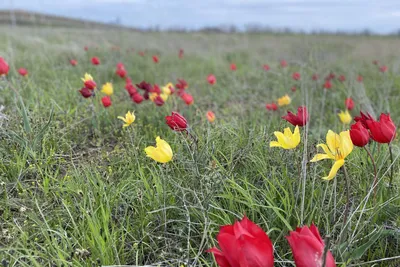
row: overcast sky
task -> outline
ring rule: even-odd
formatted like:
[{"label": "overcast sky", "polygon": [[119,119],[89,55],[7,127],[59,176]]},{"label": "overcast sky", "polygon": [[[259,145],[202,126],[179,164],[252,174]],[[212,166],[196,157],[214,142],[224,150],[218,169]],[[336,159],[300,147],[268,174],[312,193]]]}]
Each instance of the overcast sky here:
[{"label": "overcast sky", "polygon": [[257,24],[279,28],[288,27],[298,30],[304,30],[321,29],[334,30],[338,29],[352,31],[368,28],[375,32],[382,33],[394,32],[400,29],[400,0],[0,0],[0,9],[15,8],[105,22],[115,21],[119,17],[121,24],[139,27],[148,27],[158,25],[162,28],[177,26],[189,28],[197,28],[205,26],[226,25],[234,25],[241,27],[247,24]]}]

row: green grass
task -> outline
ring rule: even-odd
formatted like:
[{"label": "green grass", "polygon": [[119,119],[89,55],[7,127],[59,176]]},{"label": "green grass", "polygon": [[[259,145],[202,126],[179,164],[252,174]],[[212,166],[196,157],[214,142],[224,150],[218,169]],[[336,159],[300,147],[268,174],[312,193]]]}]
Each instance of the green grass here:
[{"label": "green grass", "polygon": [[[381,37],[305,36],[184,34],[111,32],[77,30],[28,28],[4,29],[0,36],[0,54],[10,62],[10,75],[0,81],[0,103],[7,118],[0,121],[0,258],[6,266],[61,266],[146,265],[178,266],[182,264],[197,266],[214,266],[213,257],[203,251],[216,244],[215,236],[220,225],[233,223],[245,214],[267,232],[274,244],[276,266],[292,266],[293,259],[285,236],[297,226],[315,222],[323,236],[330,234],[330,247],[339,266],[399,266],[400,247],[399,138],[392,143],[394,155],[394,186],[389,189],[390,161],[387,146],[374,144],[370,146],[377,162],[379,183],[375,202],[372,191],[373,170],[364,150],[356,147],[345,162],[351,182],[351,203],[348,223],[343,225],[343,213],[346,200],[344,176],[341,170],[332,182],[320,179],[329,172],[332,162],[307,163],[316,153],[316,144],[324,141],[328,129],[338,132],[344,129],[337,116],[337,111],[344,108],[344,99],[351,95],[357,106],[351,113],[355,117],[360,109],[374,113],[389,112],[397,126],[400,121],[400,85],[398,48],[400,40]],[[149,101],[137,106],[129,100],[124,88],[124,81],[113,74],[118,61],[123,62],[134,82],[146,81],[162,85],[182,77],[190,83],[188,91],[194,95],[195,105],[187,106],[175,95],[159,108]],[[279,118],[288,110],[306,104],[311,114],[306,143],[305,129],[301,129],[302,141],[299,147],[290,151],[269,147],[269,141],[274,140],[273,133],[291,125]],[[82,85],[81,78],[85,72],[91,73],[99,85],[109,81],[114,83],[113,105],[106,110],[101,106],[98,95],[94,101],[83,99],[77,91]],[[164,165],[155,163],[144,155],[144,147],[154,144],[158,134],[170,144],[174,152],[174,161]],[[165,123],[164,117],[175,110],[181,112],[188,120],[197,143],[185,135],[173,132]],[[292,97],[292,103],[276,112],[266,112],[264,105],[287,93]],[[343,84],[335,79],[332,90],[322,90],[322,80],[330,71],[347,76]],[[136,120],[133,127],[122,129],[122,122],[116,118],[129,110],[135,110]],[[374,58],[390,68],[384,75],[371,63]],[[207,109],[216,112],[216,121],[210,125],[205,116]],[[206,76],[211,73],[217,76],[217,85],[207,85]],[[90,56],[99,56],[103,64],[96,67],[90,65]],[[23,79],[15,71],[20,67],[28,68],[29,76]],[[291,75],[296,70],[303,76],[300,82],[292,82]],[[282,71],[278,63],[284,57],[290,66]],[[160,54],[160,64],[154,64],[150,59],[153,54]],[[72,58],[78,59],[78,66],[72,68],[67,61]],[[316,72],[322,78],[317,82],[311,81],[311,75]],[[233,73],[229,68],[230,62],[235,62],[239,69]],[[177,57],[179,48],[185,48],[184,60]],[[260,67],[267,62],[272,70],[267,73]],[[364,75],[364,84],[355,81],[358,74]],[[139,57],[136,52],[147,49],[146,57]],[[113,45],[119,45],[122,51],[111,51]],[[289,90],[294,83],[299,89],[294,93]],[[88,52],[82,51],[85,45],[91,46]],[[134,53],[125,50],[134,47]]]}]

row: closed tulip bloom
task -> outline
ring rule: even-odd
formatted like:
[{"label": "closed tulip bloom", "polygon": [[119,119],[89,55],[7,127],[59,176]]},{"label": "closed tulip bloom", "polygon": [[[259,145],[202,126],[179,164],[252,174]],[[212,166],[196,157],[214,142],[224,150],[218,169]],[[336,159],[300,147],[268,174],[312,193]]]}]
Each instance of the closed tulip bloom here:
[{"label": "closed tulip bloom", "polygon": [[71,58],[70,63],[72,66],[76,66],[78,62],[77,61],[77,60],[72,59]]},{"label": "closed tulip bloom", "polygon": [[133,101],[138,104],[140,104],[144,99],[142,95],[138,93],[134,93],[131,98],[132,100]]},{"label": "closed tulip bloom", "polygon": [[340,75],[338,79],[339,79],[340,82],[342,82],[346,81],[346,77],[344,75]]},{"label": "closed tulip bloom", "polygon": [[95,65],[99,65],[100,63],[100,61],[98,57],[93,57],[91,60],[92,64]]},{"label": "closed tulip bloom", "polygon": [[188,87],[188,83],[183,79],[177,79],[178,81],[178,83],[174,86],[178,89],[187,89]]},{"label": "closed tulip bloom", "polygon": [[121,78],[125,78],[126,74],[127,76],[127,71],[123,68],[118,68],[116,71],[116,75],[120,76]]},{"label": "closed tulip bloom", "polygon": [[315,81],[319,80],[318,79],[318,75],[317,74],[313,74],[312,76],[312,80]]},{"label": "closed tulip bloom", "polygon": [[375,141],[379,143],[390,143],[395,138],[396,134],[396,127],[392,120],[391,119],[390,114],[386,114],[382,113],[380,116],[379,121],[371,120],[367,120],[366,122],[370,131],[371,135],[371,138]]},{"label": "closed tulip bloom", "polygon": [[211,75],[208,75],[207,80],[209,84],[214,85],[216,82],[216,78],[213,74],[209,74]]},{"label": "closed tulip bloom", "polygon": [[348,110],[344,111],[341,111],[338,115],[340,119],[343,124],[350,124],[352,120],[352,118],[349,112],[348,111]]},{"label": "closed tulip bloom", "polygon": [[170,83],[166,84],[166,85],[162,87],[162,93],[167,95],[171,95],[173,92],[173,84],[171,83]]},{"label": "closed tulip bloom", "polygon": [[269,71],[270,70],[270,66],[268,64],[264,64],[263,67],[263,68],[265,71]]},{"label": "closed tulip bloom", "polygon": [[283,68],[287,67],[288,64],[287,64],[286,60],[281,60],[280,62],[280,66]]},{"label": "closed tulip bloom", "polygon": [[297,88],[296,86],[292,86],[291,89],[292,92],[296,92]]},{"label": "closed tulip bloom", "polygon": [[159,61],[159,60],[158,56],[154,55],[152,57],[154,63],[158,63]]},{"label": "closed tulip bloom", "polygon": [[158,94],[154,92],[149,94],[149,98],[153,103],[154,101],[158,95]]},{"label": "closed tulip bloom", "polygon": [[165,101],[163,99],[160,95],[157,95],[153,102],[158,106],[160,106],[164,105]]},{"label": "closed tulip bloom", "polygon": [[[289,236],[286,236],[292,251],[296,267],[322,267],[324,259],[323,260],[325,244],[323,240],[320,235],[317,227],[313,223],[309,228],[307,225],[290,232]],[[332,253],[328,250],[326,256],[325,267],[335,267],[336,265]]]},{"label": "closed tulip bloom", "polygon": [[231,225],[226,225],[221,227],[217,237],[218,244],[220,248],[214,247],[206,251],[213,254],[217,263],[221,267],[273,267],[274,263],[273,246],[271,241],[266,233],[257,225],[245,216],[242,220]]},{"label": "closed tulip bloom", "polygon": [[325,159],[330,159],[335,161],[330,171],[328,176],[322,178],[322,179],[329,180],[333,179],[336,175],[338,170],[343,166],[345,162],[345,158],[352,152],[353,148],[353,144],[350,135],[349,131],[342,131],[339,135],[330,130],[329,130],[326,136],[326,144],[318,144],[317,147],[321,147],[326,154],[319,154],[315,155],[311,162],[316,162]]},{"label": "closed tulip bloom", "polygon": [[179,58],[183,58],[184,54],[184,50],[183,49],[179,49],[179,53],[178,56]]},{"label": "closed tulip bloom", "polygon": [[160,163],[166,163],[172,160],[173,154],[172,150],[169,144],[158,136],[156,139],[156,147],[152,146],[149,146],[145,148],[145,152],[147,156]]},{"label": "closed tulip bloom", "polygon": [[370,137],[370,135],[368,131],[363,125],[360,121],[359,121],[352,125],[351,124],[350,135],[353,144],[359,147],[363,147],[367,144],[368,144]]},{"label": "closed tulip bloom", "polygon": [[131,97],[136,93],[137,93],[137,90],[133,84],[127,83],[129,84],[126,84],[125,88],[127,92],[128,92]]},{"label": "closed tulip bloom", "polygon": [[173,113],[169,116],[167,116],[165,117],[166,123],[172,130],[177,131],[186,131],[188,126],[187,120],[180,114],[176,112],[171,112]]},{"label": "closed tulip bloom", "polygon": [[194,102],[193,96],[187,93],[185,93],[181,96],[182,100],[187,104],[185,105],[192,105]]},{"label": "closed tulip bloom", "polygon": [[382,66],[379,68],[380,72],[384,73],[387,72],[388,68],[388,67],[384,65],[385,66]]},{"label": "closed tulip bloom", "polygon": [[291,99],[286,93],[286,95],[278,99],[278,101],[277,101],[279,106],[285,106],[290,104],[291,103]]},{"label": "closed tulip bloom", "polygon": [[24,68],[20,68],[18,71],[18,72],[21,76],[25,76],[28,75],[28,71]]},{"label": "closed tulip bloom", "polygon": [[284,149],[293,149],[297,147],[299,145],[300,141],[300,135],[299,128],[300,127],[296,126],[293,133],[291,132],[290,128],[285,128],[283,133],[278,131],[274,132],[275,137],[276,135],[277,141],[271,141],[270,143],[270,147],[280,147]]},{"label": "closed tulip bloom", "polygon": [[230,66],[230,68],[232,71],[236,71],[237,69],[237,68],[236,64],[232,63]]},{"label": "closed tulip bloom", "polygon": [[360,121],[364,127],[364,128],[368,129],[368,126],[367,121],[372,120],[374,120],[370,114],[369,113],[365,114],[364,113],[360,111],[360,116],[357,116],[353,119],[357,122]]},{"label": "closed tulip bloom", "polygon": [[357,77],[357,81],[361,83],[362,81],[363,83],[363,76],[362,75],[358,75]]},{"label": "closed tulip bloom", "polygon": [[324,88],[327,89],[331,89],[332,88],[332,84],[330,80],[326,80],[324,84]]},{"label": "closed tulip bloom", "polygon": [[123,127],[123,128],[126,127],[130,126],[135,120],[136,118],[133,111],[132,112],[128,111],[125,116],[126,117],[118,116],[118,119],[122,120],[124,122]]},{"label": "closed tulip bloom", "polygon": [[112,84],[108,82],[109,83],[104,84],[102,87],[102,88],[101,92],[109,96],[113,94],[113,88]]},{"label": "closed tulip bloom", "polygon": [[9,66],[5,59],[2,57],[0,57],[0,76],[7,75],[9,71]]},{"label": "closed tulip bloom", "polygon": [[307,110],[307,108],[303,106],[299,107],[298,106],[297,114],[293,114],[292,112],[288,111],[286,116],[281,117],[293,125],[302,127],[302,126],[306,125],[309,120],[309,116]]},{"label": "closed tulip bloom", "polygon": [[169,96],[168,94],[162,93],[159,95],[164,102],[168,100]]},{"label": "closed tulip bloom", "polygon": [[278,108],[277,104],[275,103],[270,103],[266,104],[266,109],[272,111],[276,111]]},{"label": "closed tulip bloom", "polygon": [[84,87],[80,90],[79,91],[84,98],[88,98],[92,96],[92,90],[89,89],[85,87]]},{"label": "closed tulip bloom", "polygon": [[92,76],[90,74],[86,73],[85,72],[84,78],[81,78],[84,83],[85,87],[91,90],[94,90],[96,87],[97,86],[95,81],[94,81]]},{"label": "closed tulip bloom", "polygon": [[355,104],[354,103],[353,99],[350,97],[348,98],[346,98],[345,103],[346,109],[349,110],[353,110]]},{"label": "closed tulip bloom", "polygon": [[297,81],[300,80],[301,76],[300,73],[296,72],[292,74],[292,78]]},{"label": "closed tulip bloom", "polygon": [[101,99],[103,106],[107,108],[107,107],[111,106],[112,102],[111,103],[111,98],[109,96],[105,96],[101,98]]},{"label": "closed tulip bloom", "polygon": [[209,122],[213,123],[215,120],[215,115],[212,111],[208,111],[206,114],[206,116]]}]

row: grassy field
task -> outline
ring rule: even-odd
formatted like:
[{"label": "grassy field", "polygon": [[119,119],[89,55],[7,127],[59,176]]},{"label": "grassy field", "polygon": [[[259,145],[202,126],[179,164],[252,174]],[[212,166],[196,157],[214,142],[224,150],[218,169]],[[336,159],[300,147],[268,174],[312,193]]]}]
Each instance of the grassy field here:
[{"label": "grassy field", "polygon": [[[344,99],[351,96],[357,106],[350,112],[354,118],[361,110],[370,112],[376,118],[382,112],[389,112],[395,124],[400,125],[400,58],[398,52],[400,40],[393,37],[360,37],[247,34],[217,34],[140,33],[120,31],[26,28],[4,28],[0,29],[0,55],[10,63],[10,73],[0,81],[0,127],[0,260],[4,266],[95,266],[106,265],[205,266],[215,266],[213,257],[204,250],[216,245],[215,237],[220,225],[231,224],[245,214],[267,232],[274,244],[276,266],[293,266],[293,258],[285,236],[298,226],[316,223],[322,236],[329,235],[329,246],[339,266],[400,266],[400,203],[399,136],[392,142],[393,164],[390,159],[388,146],[375,143],[368,145],[376,161],[378,172],[377,194],[375,198],[372,186],[374,175],[372,165],[364,149],[356,147],[345,161],[350,183],[350,211],[345,225],[346,185],[342,168],[332,181],[323,180],[332,166],[332,161],[308,162],[317,152],[316,144],[324,143],[328,129],[338,132],[350,128],[340,122],[337,112],[345,109]],[[187,106],[178,96],[172,95],[161,108],[148,100],[139,105],[132,102],[124,88],[126,82],[115,74],[115,65],[122,61],[134,83],[145,81],[162,85],[184,78],[189,84],[187,91],[194,96],[194,105]],[[276,139],[273,133],[292,126],[280,118],[289,110],[295,111],[299,105],[307,105],[311,120],[301,131],[302,141],[296,149],[290,150],[269,147],[269,142]],[[93,76],[98,85],[108,82],[114,83],[113,105],[105,109],[100,102],[100,91],[92,100],[82,98],[78,91],[82,86],[81,78],[87,72]],[[155,144],[155,136],[160,136],[170,144],[174,153],[173,161],[165,164],[158,163],[145,156],[144,147]],[[177,110],[187,118],[193,137],[172,131],[165,123],[165,117]],[[291,105],[267,112],[265,105],[286,94],[292,98]],[[122,122],[116,118],[134,109],[137,119],[130,127],[122,128]],[[323,89],[324,79],[330,72],[347,77],[344,82],[334,79],[330,90]],[[207,122],[205,113],[210,109],[217,115],[214,123]],[[206,77],[212,73],[218,78],[215,85],[208,84]],[[91,56],[99,56],[101,64],[93,67],[90,62]],[[16,72],[22,66],[30,72],[23,78]],[[291,79],[294,72],[302,74],[299,82]],[[282,69],[278,62],[284,58],[289,66]],[[69,59],[77,59],[78,65],[74,67],[69,64]],[[152,55],[159,55],[159,64],[152,62]],[[389,68],[384,74],[378,70],[383,64]],[[184,58],[178,58],[178,51],[182,48],[185,52]],[[320,76],[317,82],[310,78],[315,72]],[[237,71],[230,71],[231,62],[237,65]],[[267,63],[272,68],[267,72],[261,67]],[[393,170],[393,187],[388,186]],[[363,82],[357,82],[358,75],[363,75]],[[138,51],[146,51],[144,57],[138,55]],[[379,60],[379,66],[372,64],[373,60]]]}]

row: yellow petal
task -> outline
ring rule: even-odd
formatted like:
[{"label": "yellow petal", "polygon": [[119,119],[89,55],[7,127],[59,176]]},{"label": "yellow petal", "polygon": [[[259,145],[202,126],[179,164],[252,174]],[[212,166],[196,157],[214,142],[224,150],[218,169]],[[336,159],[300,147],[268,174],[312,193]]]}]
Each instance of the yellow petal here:
[{"label": "yellow petal", "polygon": [[126,122],[126,119],[124,117],[120,116],[117,117],[117,118],[125,122]]},{"label": "yellow petal", "polygon": [[326,136],[326,142],[331,152],[336,154],[336,151],[339,149],[340,145],[340,136],[332,131],[330,130],[329,130]]},{"label": "yellow petal", "polygon": [[345,158],[352,152],[353,148],[353,144],[350,137],[349,130],[348,130],[340,133],[340,152],[341,156],[343,159]]},{"label": "yellow petal", "polygon": [[300,138],[301,140],[299,128],[297,125],[294,130],[294,132],[292,136],[292,139],[295,146],[297,146],[300,142]]},{"label": "yellow petal", "polygon": [[344,165],[345,161],[342,159],[336,161],[335,162],[332,167],[330,171],[328,176],[322,178],[322,179],[327,180],[332,180],[336,175],[338,170]]},{"label": "yellow petal", "polygon": [[290,138],[291,138],[293,134],[292,133],[290,129],[291,128],[285,128],[284,131],[284,136]]},{"label": "yellow petal", "polygon": [[325,153],[326,154],[330,157],[328,158],[335,159],[335,157],[331,152],[327,146],[326,144],[318,144],[317,147],[321,147]]},{"label": "yellow petal", "polygon": [[314,158],[309,161],[311,162],[315,162],[325,159],[331,159],[331,157],[329,155],[325,154],[317,154],[313,157]]},{"label": "yellow petal", "polygon": [[270,143],[270,147],[282,147],[282,145],[276,141],[271,141]]}]

